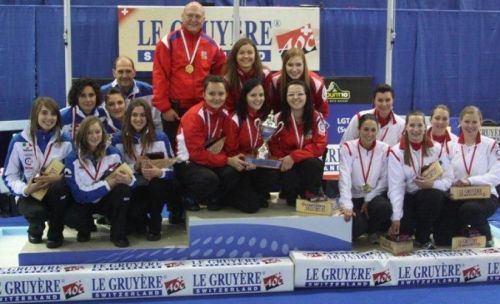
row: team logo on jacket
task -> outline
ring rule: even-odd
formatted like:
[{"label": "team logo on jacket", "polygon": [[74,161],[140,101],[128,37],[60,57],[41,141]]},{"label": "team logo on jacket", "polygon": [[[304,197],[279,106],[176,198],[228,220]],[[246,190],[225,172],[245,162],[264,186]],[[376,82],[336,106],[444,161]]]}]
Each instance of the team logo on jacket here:
[{"label": "team logo on jacket", "polygon": [[464,282],[467,282],[474,279],[481,277],[481,273],[479,265],[475,265],[462,271],[463,272]]},{"label": "team logo on jacket", "polygon": [[172,280],[168,281],[164,283],[167,294],[170,295],[174,293],[178,292],[186,288],[185,283],[183,277],[179,277]]},{"label": "team logo on jacket", "polygon": [[373,276],[374,285],[377,286],[387,283],[393,280],[390,274],[389,270],[386,270],[384,271],[376,273],[373,273],[372,278]]},{"label": "team logo on jacket", "polygon": [[313,31],[310,24],[308,24],[299,28],[286,33],[282,34],[276,36],[276,40],[278,45],[279,52],[283,55],[285,51],[293,47],[304,49],[303,50],[305,54],[314,51],[317,49]]},{"label": "team logo on jacket", "polygon": [[84,288],[84,287],[81,281],[77,281],[63,286],[63,291],[66,299],[69,299],[77,296],[81,294],[85,293]]},{"label": "team logo on jacket", "polygon": [[281,274],[282,273],[277,273],[263,278],[263,279],[266,291],[267,290],[273,289],[284,284],[283,278]]},{"label": "team logo on jacket", "polygon": [[201,54],[201,58],[202,60],[206,60],[208,59],[208,55],[207,51],[203,50],[200,54]]}]

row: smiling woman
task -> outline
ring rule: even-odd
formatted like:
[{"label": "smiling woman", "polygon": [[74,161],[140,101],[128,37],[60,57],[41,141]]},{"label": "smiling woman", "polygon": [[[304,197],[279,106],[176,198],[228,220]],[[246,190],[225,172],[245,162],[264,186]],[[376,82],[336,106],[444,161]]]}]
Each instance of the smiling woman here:
[{"label": "smiling woman", "polygon": [[[71,139],[61,134],[61,118],[57,104],[51,97],[39,97],[33,103],[29,127],[14,136],[11,141],[8,154],[6,159],[3,177],[10,191],[19,197],[18,204],[19,212],[24,215],[29,224],[28,233],[28,239],[32,244],[41,243],[46,220],[49,224],[47,248],[59,248],[63,243],[63,233],[64,224],[63,220],[68,204],[67,188],[60,173],[47,172],[51,165],[63,161],[72,149]],[[35,195],[41,191],[45,191],[46,195]]]}]

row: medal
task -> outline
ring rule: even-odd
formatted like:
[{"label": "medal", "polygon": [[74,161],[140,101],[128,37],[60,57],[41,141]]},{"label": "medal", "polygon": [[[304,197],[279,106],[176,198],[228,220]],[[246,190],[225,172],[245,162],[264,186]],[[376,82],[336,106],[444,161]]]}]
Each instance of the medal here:
[{"label": "medal", "polygon": [[193,73],[194,69],[194,66],[191,64],[189,64],[185,66],[185,71],[189,74]]},{"label": "medal", "polygon": [[366,193],[371,192],[372,188],[368,183],[368,179],[371,168],[372,163],[375,152],[375,147],[373,147],[371,152],[372,152],[368,166],[366,174],[365,173],[364,166],[360,149],[360,143],[358,140],[358,144],[357,146],[359,159],[361,166],[362,172],[362,176],[364,181],[364,185],[362,187],[363,192]]},{"label": "medal", "polygon": [[195,48],[192,54],[190,54],[188,48],[186,40],[182,28],[180,31],[183,42],[184,47],[186,56],[188,63],[185,67],[185,72],[189,74],[192,74],[194,70],[193,62],[197,52],[200,43],[201,35],[198,39],[196,43]]}]

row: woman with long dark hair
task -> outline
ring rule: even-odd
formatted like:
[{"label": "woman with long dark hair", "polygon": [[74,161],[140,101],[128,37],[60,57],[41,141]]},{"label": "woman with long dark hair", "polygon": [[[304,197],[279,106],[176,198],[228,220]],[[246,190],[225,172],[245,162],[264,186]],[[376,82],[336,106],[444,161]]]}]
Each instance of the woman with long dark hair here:
[{"label": "woman with long dark hair", "polygon": [[307,199],[316,199],[321,195],[321,184],[323,172],[323,163],[321,159],[327,144],[327,126],[321,114],[314,109],[309,89],[305,82],[300,80],[291,80],[286,87],[286,100],[283,104],[281,112],[276,115],[275,120],[284,123],[284,129],[271,139],[270,150],[272,155],[282,160],[280,169],[282,181],[281,196],[286,199],[288,204],[295,206],[297,195]]},{"label": "woman with long dark hair", "polygon": [[161,213],[165,203],[168,202],[170,213],[181,213],[179,196],[175,195],[173,163],[168,167],[160,167],[151,162],[149,158],[171,159],[175,157],[168,139],[165,133],[155,131],[150,105],[143,99],[135,99],[130,104],[125,114],[122,131],[113,137],[112,143],[122,153],[124,161],[134,169],[138,183],[132,190],[131,202],[128,219],[129,225],[134,225],[137,232],[142,232],[148,227],[147,239],[152,242],[161,239],[162,217]]}]

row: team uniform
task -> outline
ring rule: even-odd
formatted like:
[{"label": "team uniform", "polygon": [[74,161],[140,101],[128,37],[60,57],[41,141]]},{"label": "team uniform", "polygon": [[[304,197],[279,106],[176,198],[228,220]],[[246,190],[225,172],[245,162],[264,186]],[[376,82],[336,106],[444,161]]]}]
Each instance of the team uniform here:
[{"label": "team uniform", "polygon": [[105,152],[105,156],[98,160],[84,159],[80,159],[76,151],[74,151],[65,159],[65,178],[75,201],[70,208],[67,214],[67,225],[78,231],[78,239],[81,235],[88,240],[93,226],[93,219],[92,214],[97,213],[105,215],[110,219],[111,225],[111,241],[113,242],[126,239],[126,224],[127,214],[130,198],[130,186],[133,186],[136,180],[134,176],[129,185],[119,184],[111,189],[105,178],[110,171],[120,166],[122,162],[120,153],[114,146],[108,146]]},{"label": "team uniform", "polygon": [[[288,204],[295,205],[295,201],[298,195],[306,197],[310,194],[318,194],[320,191],[323,172],[323,164],[321,157],[326,149],[327,139],[326,124],[322,116],[319,112],[313,111],[312,130],[306,134],[303,133],[303,124],[294,122],[293,114],[290,114],[288,126],[286,124],[282,131],[276,134],[270,141],[270,151],[272,156],[280,158],[290,155],[294,162],[293,167],[289,170],[281,173],[282,185],[281,196],[286,199]],[[275,121],[285,121],[279,112],[275,117]]]},{"label": "team uniform", "polygon": [[101,122],[103,122],[106,126],[106,114],[105,110],[101,107],[96,107],[91,114],[87,115],[82,111],[78,105],[76,106],[69,106],[64,108],[60,110],[61,116],[61,122],[62,132],[67,134],[72,140],[76,140],[76,136],[79,126],[84,119],[89,116],[95,116],[99,118]]},{"label": "team uniform", "polygon": [[[140,134],[133,135],[134,148],[134,156],[132,157],[125,153],[122,141],[123,133],[114,134],[112,141],[112,145],[116,147],[123,156],[123,160],[133,169],[137,180],[136,186],[132,190],[131,204],[129,210],[129,222],[134,224],[138,231],[143,230],[148,224],[149,232],[157,235],[161,234],[162,217],[161,213],[165,202],[168,202],[169,212],[180,212],[180,198],[175,194],[174,179],[174,172],[172,167],[162,169],[162,175],[149,181],[142,176],[141,173],[135,170],[137,159],[142,156],[147,156],[152,153],[159,153],[163,154],[163,158],[171,158],[175,157],[167,137],[163,132],[156,133],[156,139],[148,148],[142,147]],[[148,212],[150,216],[150,220],[145,217]]]},{"label": "team uniform", "polygon": [[[133,86],[127,96],[124,96],[126,106],[127,108],[130,103],[133,99],[141,98],[145,100],[152,108],[151,114],[152,114],[153,121],[156,131],[162,131],[161,112],[152,105],[153,90],[151,85],[145,82],[137,80],[133,80]],[[111,117],[111,116],[105,109],[104,104],[102,106],[106,112],[107,130],[106,130],[108,134],[115,134],[121,130],[121,122]],[[104,100],[107,93],[113,88],[119,88],[118,81],[115,79],[114,81],[105,85],[101,86],[100,90]]]},{"label": "team uniform", "polygon": [[443,154],[447,156],[451,163],[453,148],[458,139],[458,137],[454,134],[446,130],[444,135],[442,136],[436,136],[432,134],[432,127],[430,127],[427,131],[427,137],[431,139],[434,142],[438,142],[441,146],[441,150],[440,154]]},{"label": "team uniform", "polygon": [[[435,222],[438,217],[445,200],[445,193],[450,187],[453,180],[453,172],[448,159],[445,155],[440,155],[441,147],[439,144],[430,142],[426,143],[429,149],[429,155],[424,156],[422,144],[418,144],[416,148],[402,138],[399,144],[393,146],[389,155],[388,166],[388,196],[392,205],[393,212],[391,217],[392,221],[400,221],[400,234],[412,235],[415,234],[415,240],[421,244],[425,244],[430,242],[430,233]],[[443,170],[443,175],[434,181],[432,188],[426,189],[419,188],[414,181],[416,177],[420,175],[422,168],[431,164],[437,161],[439,161]],[[410,145],[410,165],[404,164],[404,150],[406,145]]]},{"label": "team uniform", "polygon": [[465,145],[462,133],[459,137],[452,151],[452,159],[451,164],[453,169],[455,181],[465,178],[469,181],[471,185],[489,185],[491,190],[491,194],[490,198],[484,199],[474,199],[459,201],[448,201],[443,212],[443,223],[438,231],[440,244],[449,245],[452,237],[468,226],[486,236],[487,241],[493,240],[487,219],[494,214],[499,204],[498,193],[495,187],[500,183],[500,151],[495,140],[478,134],[475,144],[470,146]]},{"label": "team uniform", "polygon": [[[390,146],[380,141],[375,141],[369,149],[364,148],[359,142],[359,139],[344,142],[340,149],[340,155],[339,170],[340,174],[339,187],[340,194],[339,203],[342,208],[352,209],[356,215],[353,218],[353,240],[365,233],[375,233],[388,228],[383,225],[389,221],[392,211],[392,207],[386,196],[388,186],[387,175],[387,169],[388,157],[390,150]],[[361,212],[362,207],[366,202],[369,216]]]},{"label": "team uniform", "polygon": [[[277,170],[258,167],[254,170],[240,172],[240,182],[235,188],[233,201],[237,202],[237,208],[245,212],[252,213],[257,212],[259,208],[267,206],[267,199],[272,188],[278,181],[279,175]],[[224,128],[224,133],[226,137],[224,148],[228,156],[232,157],[240,154],[252,155],[254,158],[256,150],[264,143],[255,125],[256,119],[266,119],[250,109],[246,119],[242,121],[237,114],[233,114],[230,119],[226,120]]]},{"label": "team uniform", "polygon": [[178,178],[184,189],[184,194],[193,199],[198,203],[203,202],[207,202],[210,208],[216,209],[219,207],[227,204],[226,198],[228,193],[237,184],[239,176],[237,171],[233,168],[227,165],[228,157],[224,151],[213,153],[206,148],[224,136],[223,127],[228,114],[226,110],[222,108],[215,110],[209,107],[204,100],[198,104],[189,109],[181,119],[177,137],[177,157],[186,163],[177,164],[176,170]]},{"label": "team uniform", "polygon": [[[173,108],[177,112],[180,117],[190,108],[199,102],[203,99],[203,83],[205,79],[209,74],[220,75],[226,59],[224,52],[214,40],[201,31],[195,34],[190,33],[182,25],[181,28],[173,31],[162,38],[156,45],[152,74],[153,80],[153,104],[161,113],[166,112]],[[174,142],[179,122],[168,122],[164,121],[164,129],[171,142]]]},{"label": "team uniform", "polygon": [[[309,85],[311,93],[312,102],[315,110],[321,113],[325,119],[328,117],[329,108],[327,98],[325,85],[323,78],[314,72],[309,71]],[[271,104],[271,109],[275,112],[273,113],[278,113],[281,109],[281,104],[282,100],[281,93],[281,72],[277,72],[270,75],[266,78],[266,83],[265,87],[267,95],[266,98]]]},{"label": "team uniform", "polygon": [[402,134],[405,128],[405,122],[402,118],[391,111],[391,112],[386,120],[380,117],[375,109],[368,110],[362,111],[352,117],[347,128],[344,133],[341,140],[341,144],[349,140],[359,138],[359,129],[358,131],[359,120],[363,115],[368,114],[372,114],[376,116],[378,120],[380,127],[379,132],[378,130],[377,140],[384,142],[391,146],[398,144],[400,140]]},{"label": "team uniform", "polygon": [[227,80],[228,93],[225,104],[225,108],[231,113],[235,111],[236,105],[239,101],[240,97],[240,92],[241,88],[246,81],[252,78],[260,78],[263,86],[265,89],[265,79],[270,75],[271,71],[267,68],[263,68],[263,72],[262,75],[258,75],[253,67],[250,71],[246,72],[242,71],[241,69],[237,68],[237,73],[239,78],[240,86],[240,90],[233,88],[229,87],[229,80],[225,77],[226,82]]},{"label": "team uniform", "polygon": [[49,240],[58,241],[62,240],[62,234],[64,226],[64,214],[67,208],[69,202],[68,191],[63,181],[52,184],[49,188],[47,193],[41,202],[32,197],[25,194],[28,181],[41,171],[42,168],[46,168],[52,160],[57,160],[62,162],[72,150],[72,143],[70,138],[62,134],[60,142],[56,142],[55,132],[46,132],[42,130],[37,130],[35,142],[29,135],[29,126],[21,132],[15,135],[12,139],[10,143],[4,166],[3,178],[6,185],[12,193],[18,197],[18,204],[19,212],[24,215],[29,224],[28,233],[31,235],[41,239],[45,226],[45,221],[49,220],[49,227],[47,235]]}]

